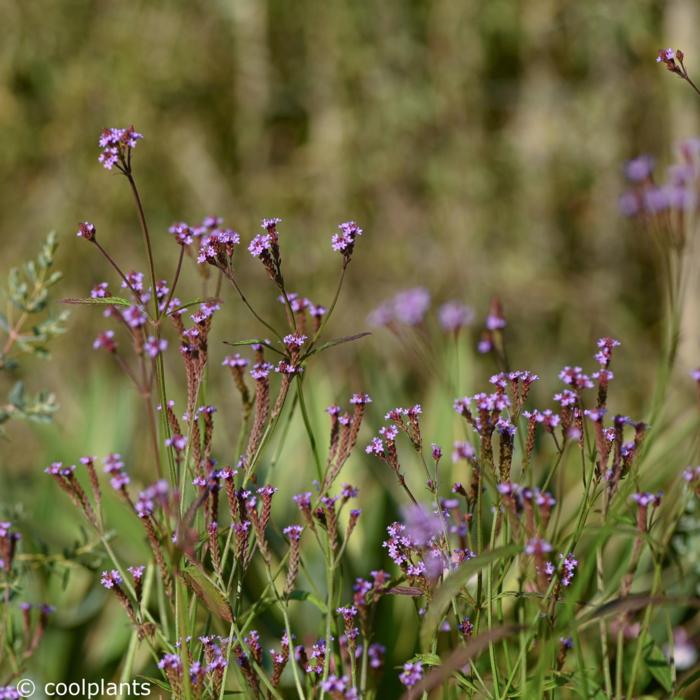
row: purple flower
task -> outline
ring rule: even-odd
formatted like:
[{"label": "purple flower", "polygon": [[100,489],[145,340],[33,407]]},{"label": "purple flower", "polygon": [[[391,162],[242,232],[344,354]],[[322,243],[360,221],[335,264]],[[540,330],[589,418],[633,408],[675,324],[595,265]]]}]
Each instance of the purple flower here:
[{"label": "purple flower", "polygon": [[640,197],[636,192],[630,191],[626,191],[618,198],[618,209],[623,216],[632,217],[638,214],[640,210]]},{"label": "purple flower", "polygon": [[583,373],[581,367],[573,367],[567,366],[563,368],[559,374],[559,378],[566,384],[576,389],[593,388],[593,383],[587,375]]},{"label": "purple flower", "polygon": [[492,313],[487,316],[486,323],[486,328],[491,331],[500,330],[506,327],[506,320],[497,314]]},{"label": "purple flower", "polygon": [[493,342],[490,335],[481,338],[477,345],[477,351],[481,354],[486,354],[490,352],[493,348]]},{"label": "purple flower", "polygon": [[183,222],[179,222],[169,227],[169,233],[173,234],[177,242],[181,245],[190,245],[193,241],[193,232],[189,225]]},{"label": "purple flower", "polygon": [[299,541],[303,530],[303,527],[299,525],[291,525],[283,528],[283,533],[292,541]]},{"label": "purple flower", "polygon": [[346,499],[354,498],[358,496],[359,490],[355,487],[350,484],[344,483],[341,492],[342,497]]},{"label": "purple flower", "polygon": [[222,363],[223,366],[234,367],[244,369],[249,363],[247,359],[243,358],[240,354],[237,353],[233,355],[227,355],[224,359]]},{"label": "purple flower", "polygon": [[165,445],[173,447],[177,452],[181,452],[185,449],[187,442],[187,438],[184,436],[178,434],[174,434],[170,438],[165,439]]},{"label": "purple flower", "polygon": [[123,312],[123,318],[131,328],[139,328],[144,326],[147,320],[147,317],[144,311],[140,306],[132,305]]},{"label": "purple flower", "polygon": [[653,170],[654,162],[650,156],[646,155],[641,155],[627,162],[625,166],[625,175],[629,181],[637,183],[647,180],[650,176]]},{"label": "purple flower", "polygon": [[442,523],[440,517],[419,504],[407,506],[403,509],[403,516],[406,534],[416,546],[422,547],[427,545],[438,535],[442,532]]},{"label": "purple flower", "polygon": [[101,583],[105,588],[110,589],[121,584],[122,580],[121,576],[117,570],[111,570],[102,572],[101,577]]},{"label": "purple flower", "polygon": [[385,450],[383,441],[379,438],[375,437],[371,441],[369,445],[365,449],[365,453],[374,455],[378,457],[383,457],[385,454]]},{"label": "purple flower", "polygon": [[307,339],[307,336],[300,333],[296,333],[292,334],[289,334],[284,337],[283,341],[286,347],[291,350],[296,348],[297,349],[302,347]]},{"label": "purple flower", "polygon": [[400,322],[412,326],[417,325],[421,323],[430,305],[430,294],[425,288],[418,287],[401,292],[396,295],[393,301],[395,318]]},{"label": "purple flower", "polygon": [[408,662],[403,665],[403,670],[399,676],[399,679],[402,684],[407,687],[412,687],[420,682],[423,677],[423,668],[421,662]]},{"label": "purple flower", "polygon": [[182,670],[182,663],[178,655],[174,654],[168,653],[161,658],[158,663],[158,668],[162,670],[172,670],[177,672]]},{"label": "purple flower", "polygon": [[540,555],[546,553],[552,552],[552,545],[544,539],[538,538],[532,538],[527,543],[524,550],[526,554],[532,555],[536,554]]},{"label": "purple flower", "polygon": [[106,282],[100,282],[92,288],[90,293],[90,297],[95,299],[100,298],[104,298],[109,296],[108,283]]},{"label": "purple flower", "polygon": [[270,234],[257,234],[249,245],[248,249],[252,256],[258,258],[262,256],[266,252],[272,250],[273,241]]},{"label": "purple flower", "polygon": [[455,332],[463,328],[472,324],[474,320],[474,313],[473,309],[457,301],[450,301],[440,307],[438,313],[440,323],[443,329],[448,332]]},{"label": "purple flower", "polygon": [[334,250],[343,254],[348,261],[352,254],[357,237],[361,236],[363,231],[353,220],[339,224],[338,228],[340,233],[333,235],[331,239],[331,245]]},{"label": "purple flower", "polygon": [[453,444],[452,460],[455,464],[461,460],[472,460],[476,455],[475,448],[470,443],[463,441],[455,441]]},{"label": "purple flower", "polygon": [[147,354],[152,358],[156,357],[167,349],[168,345],[168,341],[165,339],[159,339],[153,336],[149,336],[145,343],[144,348]]},{"label": "purple flower", "polygon": [[645,508],[651,505],[659,506],[662,494],[660,492],[655,494],[648,492],[637,492],[631,496],[631,499],[635,501],[639,506]]},{"label": "purple flower", "polygon": [[80,237],[86,239],[84,240],[92,241],[95,239],[96,233],[96,227],[91,223],[86,221],[79,224],[79,229],[75,236]]},{"label": "purple flower", "polygon": [[250,372],[251,377],[257,381],[262,380],[268,377],[271,371],[274,369],[272,364],[265,362],[259,362],[254,365]]},{"label": "purple flower", "polygon": [[265,230],[269,232],[275,231],[278,224],[282,222],[281,218],[274,217],[272,218],[266,218],[262,219],[261,223],[261,227]]},{"label": "purple flower", "polygon": [[114,338],[114,331],[108,330],[99,334],[93,342],[93,349],[97,350],[99,349],[103,349],[109,352],[115,352],[117,348],[117,344]]},{"label": "purple flower", "polygon": [[133,576],[134,581],[140,581],[143,577],[145,570],[145,566],[133,566],[128,568],[128,572]]},{"label": "purple flower", "polygon": [[117,164],[122,170],[127,165],[125,160],[128,156],[128,151],[136,146],[136,143],[143,138],[142,134],[136,132],[133,125],[125,129],[119,128],[108,128],[103,130],[99,139],[99,145],[102,150],[98,159],[106,169],[110,170]]},{"label": "purple flower", "polygon": [[371,398],[368,394],[354,393],[349,402],[354,405],[366,405],[372,402]]},{"label": "purple flower", "polygon": [[560,558],[562,559],[562,575],[561,579],[563,587],[568,587],[572,581],[579,563],[570,552],[566,557],[560,554]]}]

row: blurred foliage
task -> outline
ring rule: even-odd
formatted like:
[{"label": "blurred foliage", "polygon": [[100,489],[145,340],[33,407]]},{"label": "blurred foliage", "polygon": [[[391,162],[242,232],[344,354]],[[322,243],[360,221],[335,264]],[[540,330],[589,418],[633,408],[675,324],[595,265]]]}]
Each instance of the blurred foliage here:
[{"label": "blurred foliage", "polygon": [[[48,345],[53,338],[64,333],[68,312],[63,310],[56,315],[46,313],[51,289],[62,279],[62,273],[52,269],[57,246],[56,234],[52,232],[48,236],[36,259],[10,270],[6,289],[7,305],[5,313],[0,312],[0,370],[11,376],[15,375],[20,367],[19,358],[24,355],[33,355],[44,358],[49,356]],[[6,404],[0,407],[0,426],[14,416],[38,422],[47,422],[58,407],[54,394],[45,390],[31,397],[26,394],[24,382],[18,379],[9,393]]]}]

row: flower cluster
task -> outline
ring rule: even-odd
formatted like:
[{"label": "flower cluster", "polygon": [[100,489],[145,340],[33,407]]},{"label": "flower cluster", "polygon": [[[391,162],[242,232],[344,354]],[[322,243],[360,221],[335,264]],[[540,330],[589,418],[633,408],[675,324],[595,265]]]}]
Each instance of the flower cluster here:
[{"label": "flower cluster", "polygon": [[99,140],[99,145],[102,150],[99,156],[98,160],[108,171],[115,167],[124,172],[129,172],[131,167],[131,151],[143,137],[140,133],[136,132],[133,126],[125,128],[107,128],[102,131]]}]

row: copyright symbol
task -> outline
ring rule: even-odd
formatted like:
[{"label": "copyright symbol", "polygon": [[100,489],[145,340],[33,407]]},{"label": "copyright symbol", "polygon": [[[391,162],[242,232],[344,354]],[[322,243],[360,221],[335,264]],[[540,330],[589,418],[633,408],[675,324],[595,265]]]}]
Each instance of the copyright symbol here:
[{"label": "copyright symbol", "polygon": [[16,687],[17,691],[22,698],[27,698],[33,696],[35,692],[36,688],[35,683],[30,679],[22,679],[17,683]]}]

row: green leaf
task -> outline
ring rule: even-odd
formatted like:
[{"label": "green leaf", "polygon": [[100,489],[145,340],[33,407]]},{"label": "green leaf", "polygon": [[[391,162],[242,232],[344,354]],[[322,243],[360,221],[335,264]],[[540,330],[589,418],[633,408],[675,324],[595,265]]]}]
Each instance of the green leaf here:
[{"label": "green leaf", "polygon": [[416,655],[409,661],[413,663],[420,662],[425,665],[432,666],[441,666],[442,661],[439,655],[431,653],[421,653]]},{"label": "green leaf", "polygon": [[355,341],[372,334],[369,332],[362,332],[357,334],[342,337],[330,340],[319,346],[311,350],[307,355],[307,356],[318,353],[335,346],[346,343]]},{"label": "green leaf", "polygon": [[170,693],[171,689],[170,685],[166,682],[161,679],[157,679],[153,677],[141,675],[138,675],[137,678],[162,689],[169,693]]},{"label": "green leaf", "polygon": [[308,591],[299,590],[295,590],[290,594],[289,598],[293,600],[303,601],[307,601],[312,604],[325,615],[327,611],[327,608],[325,604]]},{"label": "green leaf", "polygon": [[683,680],[678,687],[678,690],[683,690],[691,686],[700,681],[700,668],[691,673],[685,678]]},{"label": "green leaf", "polygon": [[232,623],[232,611],[225,595],[211,579],[199,569],[194,567],[188,567],[180,573],[182,578],[195,593],[205,604],[209,610],[228,623]]},{"label": "green leaf", "polygon": [[650,673],[655,679],[667,692],[671,691],[673,685],[672,678],[672,673],[669,661],[666,657],[661,649],[652,640],[644,647],[644,661]]},{"label": "green leaf", "polygon": [[432,602],[425,614],[422,626],[421,635],[423,644],[427,646],[434,631],[442,618],[444,610],[452,599],[467,582],[484,567],[492,563],[510,557],[522,549],[516,545],[510,545],[486,552],[464,563],[455,571],[451,573],[435,591]]},{"label": "green leaf", "polygon": [[126,299],[119,297],[110,297],[96,298],[88,297],[86,298],[66,298],[62,300],[63,303],[68,304],[81,304],[104,305],[131,306],[131,302]]}]

